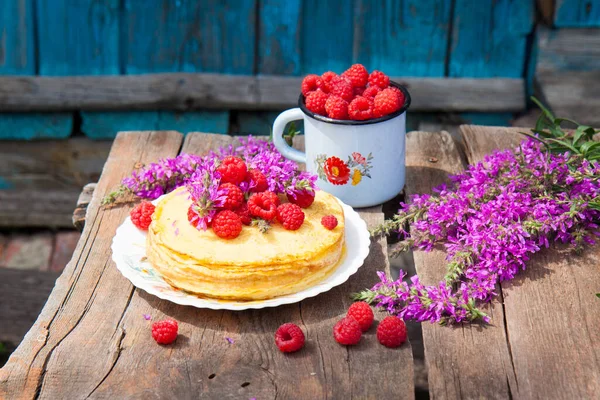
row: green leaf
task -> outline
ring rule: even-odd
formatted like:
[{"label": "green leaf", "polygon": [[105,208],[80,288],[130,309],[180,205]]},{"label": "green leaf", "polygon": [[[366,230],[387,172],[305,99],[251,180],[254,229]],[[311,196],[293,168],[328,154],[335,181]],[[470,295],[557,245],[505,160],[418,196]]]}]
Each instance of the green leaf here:
[{"label": "green leaf", "polygon": [[581,153],[585,156],[589,152],[599,148],[600,144],[600,142],[594,142],[590,141],[582,144],[580,148]]},{"label": "green leaf", "polygon": [[597,293],[596,295],[599,299],[600,297],[600,293]]},{"label": "green leaf", "polygon": [[555,117],[535,96],[532,96],[531,99],[542,111],[546,118],[552,122],[556,121],[555,120]]},{"label": "green leaf", "polygon": [[553,143],[559,144],[561,146],[570,150],[574,153],[576,154],[580,154],[580,151],[574,147],[569,143],[560,140],[549,138],[547,140]]}]

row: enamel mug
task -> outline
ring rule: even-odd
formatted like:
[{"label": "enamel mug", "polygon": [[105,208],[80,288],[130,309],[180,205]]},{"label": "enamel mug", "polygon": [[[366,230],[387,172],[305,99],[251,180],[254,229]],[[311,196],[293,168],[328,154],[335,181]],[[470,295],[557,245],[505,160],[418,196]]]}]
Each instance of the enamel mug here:
[{"label": "enamel mug", "polygon": [[[317,187],[337,197],[345,203],[353,207],[366,207],[381,204],[395,197],[403,189],[405,182],[405,155],[406,113],[411,101],[410,95],[405,88],[395,83],[389,83],[404,92],[405,102],[399,111],[380,118],[363,121],[345,120],[337,120],[312,113],[305,107],[303,94],[299,99],[299,108],[288,109],[277,117],[273,126],[273,138],[276,148],[287,158],[302,163],[306,163],[306,169],[318,176]],[[296,120],[304,120],[305,153],[291,147],[285,141],[283,134],[286,124]]]}]

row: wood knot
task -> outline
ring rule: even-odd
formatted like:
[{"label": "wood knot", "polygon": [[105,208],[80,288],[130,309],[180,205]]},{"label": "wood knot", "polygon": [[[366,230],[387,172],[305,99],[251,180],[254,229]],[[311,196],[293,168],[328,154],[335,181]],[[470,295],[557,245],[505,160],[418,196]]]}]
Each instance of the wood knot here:
[{"label": "wood knot", "polygon": [[241,388],[242,386],[243,388],[249,386],[250,384],[250,382],[245,382],[241,384]]},{"label": "wood knot", "polygon": [[434,157],[431,157],[427,160],[431,163],[436,163],[438,162],[438,158]]},{"label": "wood knot", "polygon": [[213,373],[207,378],[211,379],[215,378],[216,374],[214,373]]}]

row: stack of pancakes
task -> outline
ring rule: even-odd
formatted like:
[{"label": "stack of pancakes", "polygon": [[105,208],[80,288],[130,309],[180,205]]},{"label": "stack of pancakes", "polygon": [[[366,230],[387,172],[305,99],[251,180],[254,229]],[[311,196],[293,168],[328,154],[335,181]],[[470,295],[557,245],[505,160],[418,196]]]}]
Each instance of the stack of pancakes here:
[{"label": "stack of pancakes", "polygon": [[[233,300],[261,300],[298,292],[323,280],[335,270],[343,256],[345,227],[343,210],[336,198],[322,191],[317,191],[314,203],[304,210],[306,219],[300,229],[293,231],[286,230],[278,223],[274,222],[268,233],[261,233],[256,226],[244,226],[240,236],[231,240],[220,239],[211,229],[204,231],[198,230],[188,222],[187,213],[191,200],[186,190],[182,187],[165,196],[156,207],[147,237],[147,258],[168,283],[177,288],[209,298]],[[321,218],[326,215],[334,215],[338,220],[338,226],[331,231],[321,226]]]}]

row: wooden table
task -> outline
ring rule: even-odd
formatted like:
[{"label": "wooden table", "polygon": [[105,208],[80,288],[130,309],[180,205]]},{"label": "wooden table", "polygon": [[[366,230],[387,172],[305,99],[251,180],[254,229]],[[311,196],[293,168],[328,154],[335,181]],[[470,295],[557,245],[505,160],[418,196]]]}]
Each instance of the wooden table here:
[{"label": "wooden table", "polygon": [[[84,231],[73,258],[59,279],[38,319],[0,374],[0,398],[202,398],[269,399],[369,398],[393,399],[414,397],[412,352],[410,342],[393,351],[378,344],[372,328],[357,347],[342,347],[332,339],[332,327],[350,305],[348,294],[376,283],[376,270],[389,270],[386,240],[372,240],[370,254],[363,267],[347,283],[315,298],[279,308],[238,312],[203,310],[171,304],[134,288],[117,270],[111,261],[110,244],[115,231],[129,212],[131,204],[109,208],[100,206],[100,199],[140,162],[147,163],[182,152],[202,153],[235,140],[229,136],[192,133],[184,138],[178,132],[126,132],[118,135],[88,209]],[[431,398],[546,398],[598,398],[600,394],[600,301],[593,294],[600,291],[599,246],[581,256],[560,254],[555,250],[544,251],[530,261],[529,268],[513,281],[498,285],[499,297],[490,305],[491,326],[465,325],[450,327],[422,324]],[[514,145],[521,139],[517,129],[462,126],[462,143],[456,143],[447,132],[409,132],[407,146],[407,193],[426,192],[469,163],[476,162],[493,149]],[[304,350],[287,356],[277,351],[272,336],[279,325],[289,321],[299,324],[308,336]],[[156,346],[150,335],[150,323],[142,316],[149,313],[154,321],[168,316],[180,321],[180,336],[174,346]],[[413,254],[417,270],[425,284],[439,282],[446,267],[442,251]],[[382,206],[358,210],[371,227],[383,221]]]}]

